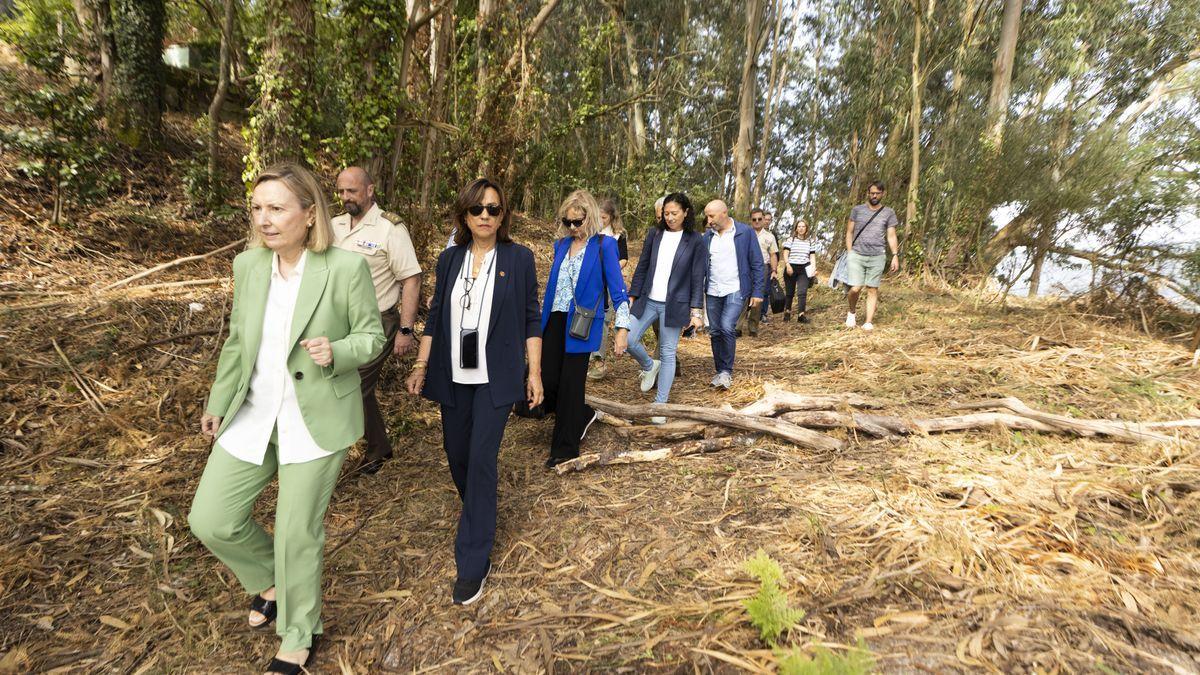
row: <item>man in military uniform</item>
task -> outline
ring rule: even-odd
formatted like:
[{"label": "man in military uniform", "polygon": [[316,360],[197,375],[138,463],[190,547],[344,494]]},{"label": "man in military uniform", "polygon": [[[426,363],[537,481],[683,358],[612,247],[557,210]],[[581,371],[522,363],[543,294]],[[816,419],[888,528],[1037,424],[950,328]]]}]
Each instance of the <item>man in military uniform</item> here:
[{"label": "man in military uniform", "polygon": [[413,333],[421,284],[421,270],[408,230],[397,215],[383,211],[374,199],[374,184],[369,174],[361,167],[351,166],[340,172],[336,184],[337,195],[347,212],[332,219],[335,246],[361,254],[366,258],[373,282],[386,338],[384,349],[376,359],[360,368],[367,450],[356,470],[366,474],[374,474],[393,453],[376,395],[376,385],[385,360],[390,352],[400,357],[415,345]]}]

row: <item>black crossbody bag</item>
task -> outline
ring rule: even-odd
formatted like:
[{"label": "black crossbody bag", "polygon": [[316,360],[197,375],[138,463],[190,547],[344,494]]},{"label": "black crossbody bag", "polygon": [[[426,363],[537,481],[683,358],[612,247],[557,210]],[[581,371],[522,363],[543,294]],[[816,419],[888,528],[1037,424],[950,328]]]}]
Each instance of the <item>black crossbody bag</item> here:
[{"label": "black crossbody bag", "polygon": [[[575,311],[569,323],[568,330],[570,337],[583,341],[587,341],[594,320],[604,302],[607,293],[606,276],[604,270],[603,235],[601,235],[600,249],[599,253],[602,283],[600,296],[594,308],[581,307],[578,303],[575,294],[575,288],[579,279],[574,279],[571,287],[572,295],[572,300],[575,305]],[[569,257],[569,245],[567,254]]]}]

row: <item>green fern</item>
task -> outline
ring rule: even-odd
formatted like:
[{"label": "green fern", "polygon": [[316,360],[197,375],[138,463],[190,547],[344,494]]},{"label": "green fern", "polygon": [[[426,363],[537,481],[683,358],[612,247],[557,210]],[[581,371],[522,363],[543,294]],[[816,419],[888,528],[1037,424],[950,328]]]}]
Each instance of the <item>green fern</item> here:
[{"label": "green fern", "polygon": [[867,675],[875,669],[874,658],[861,638],[856,648],[848,650],[843,654],[836,653],[824,647],[817,647],[810,656],[797,647],[780,653],[778,668],[779,675]]},{"label": "green fern", "polygon": [[755,556],[744,563],[746,572],[760,581],[760,587],[755,596],[743,602],[751,622],[760,632],[761,639],[773,646],[782,634],[797,625],[805,615],[803,610],[789,607],[786,594],[781,589],[786,583],[781,567],[763,551],[759,549]]},{"label": "green fern", "polygon": [[753,557],[747,560],[743,565],[744,570],[751,576],[764,583],[773,583],[782,588],[786,587],[786,581],[781,566],[760,548]]}]

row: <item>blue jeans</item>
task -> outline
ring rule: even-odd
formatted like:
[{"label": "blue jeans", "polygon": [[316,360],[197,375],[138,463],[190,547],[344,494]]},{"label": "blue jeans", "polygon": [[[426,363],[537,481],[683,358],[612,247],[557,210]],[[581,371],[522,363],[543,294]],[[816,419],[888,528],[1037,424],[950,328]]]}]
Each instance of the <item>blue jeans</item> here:
[{"label": "blue jeans", "polygon": [[645,310],[641,317],[634,317],[628,341],[628,351],[639,364],[643,371],[649,371],[653,364],[645,349],[641,339],[646,331],[655,321],[659,321],[659,351],[661,362],[657,383],[656,403],[666,403],[674,380],[676,367],[676,352],[681,333],[683,327],[669,327],[665,325],[665,303],[647,299]]},{"label": "blue jeans", "polygon": [[736,345],[736,325],[743,308],[743,300],[740,292],[736,291],[726,296],[706,295],[707,308],[710,324],[710,333],[715,369],[717,373],[725,372],[732,373],[734,364]]}]

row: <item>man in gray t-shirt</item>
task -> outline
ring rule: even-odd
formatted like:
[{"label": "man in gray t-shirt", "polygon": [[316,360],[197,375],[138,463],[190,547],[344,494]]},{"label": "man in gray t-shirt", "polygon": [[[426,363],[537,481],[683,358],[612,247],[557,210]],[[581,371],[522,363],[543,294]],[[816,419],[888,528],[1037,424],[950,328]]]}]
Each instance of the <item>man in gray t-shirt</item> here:
[{"label": "man in gray t-shirt", "polygon": [[868,203],[853,207],[846,226],[847,274],[850,289],[848,296],[849,309],[845,325],[852,328],[857,324],[855,312],[859,296],[863,288],[867,288],[867,301],[866,318],[862,325],[863,330],[873,330],[873,318],[877,304],[878,292],[887,258],[887,248],[891,249],[893,256],[890,269],[895,274],[899,269],[897,227],[898,221],[894,210],[881,204],[885,190],[884,183],[875,180],[868,187]]}]

